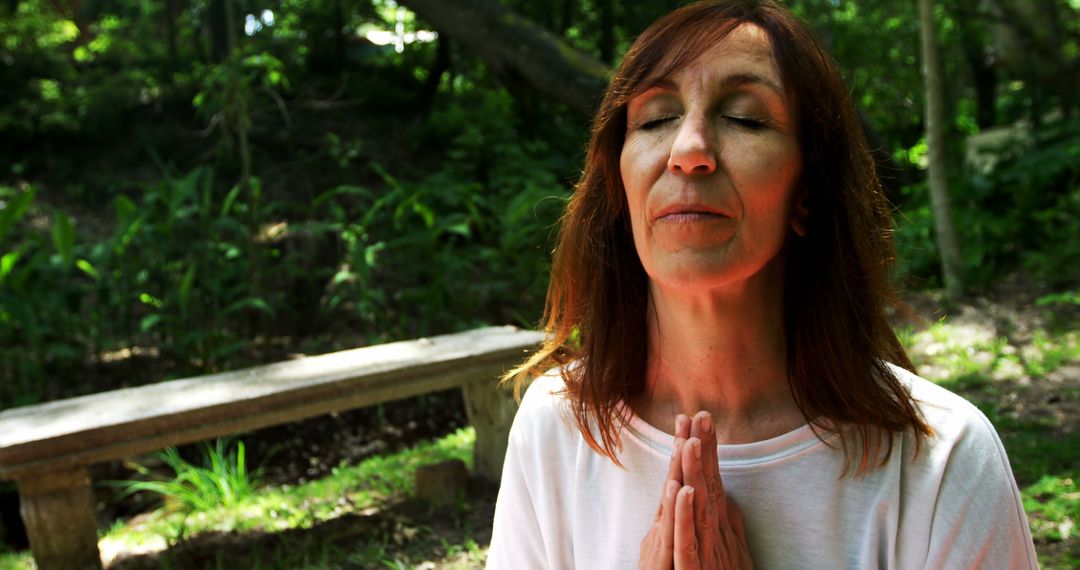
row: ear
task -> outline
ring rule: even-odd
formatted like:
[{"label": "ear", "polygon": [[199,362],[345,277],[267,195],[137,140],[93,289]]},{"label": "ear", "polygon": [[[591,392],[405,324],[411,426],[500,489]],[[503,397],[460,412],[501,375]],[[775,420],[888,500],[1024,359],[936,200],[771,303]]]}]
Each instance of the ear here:
[{"label": "ear", "polygon": [[808,226],[811,213],[808,204],[810,197],[810,191],[804,187],[800,186],[794,197],[794,203],[791,214],[791,227],[795,234],[801,237],[806,237],[809,233]]}]

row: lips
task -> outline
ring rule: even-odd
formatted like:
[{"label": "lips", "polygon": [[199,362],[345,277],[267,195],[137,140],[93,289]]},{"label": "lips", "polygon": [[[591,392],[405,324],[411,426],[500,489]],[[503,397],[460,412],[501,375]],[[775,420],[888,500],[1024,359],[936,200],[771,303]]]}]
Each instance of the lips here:
[{"label": "lips", "polygon": [[704,204],[673,204],[663,208],[652,217],[654,221],[668,219],[673,221],[680,220],[684,220],[688,221],[700,219],[731,218],[728,214],[718,208]]}]

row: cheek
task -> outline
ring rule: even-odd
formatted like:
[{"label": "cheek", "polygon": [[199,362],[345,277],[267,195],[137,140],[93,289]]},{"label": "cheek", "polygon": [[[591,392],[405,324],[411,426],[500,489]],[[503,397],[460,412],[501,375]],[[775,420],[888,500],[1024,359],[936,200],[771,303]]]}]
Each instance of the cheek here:
[{"label": "cheek", "polygon": [[644,209],[650,185],[649,166],[650,159],[640,146],[631,141],[627,141],[620,155],[620,172],[635,234],[640,230],[644,219]]},{"label": "cheek", "polygon": [[729,164],[734,186],[740,190],[740,196],[748,213],[754,214],[751,219],[772,219],[785,217],[790,209],[795,185],[801,166],[801,159],[797,149],[786,145],[763,145],[761,147],[738,153]]}]

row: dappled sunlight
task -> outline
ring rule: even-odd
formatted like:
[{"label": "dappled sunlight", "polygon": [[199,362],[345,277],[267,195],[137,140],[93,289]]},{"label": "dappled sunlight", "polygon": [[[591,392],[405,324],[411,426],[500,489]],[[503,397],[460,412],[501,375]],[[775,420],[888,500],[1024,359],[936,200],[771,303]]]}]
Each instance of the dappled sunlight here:
[{"label": "dappled sunlight", "polygon": [[[432,535],[432,527],[445,526],[465,534],[464,524],[489,526],[494,497],[492,488],[486,487],[483,509],[474,509],[469,501],[436,508],[414,500],[413,474],[419,466],[455,458],[470,463],[475,434],[473,428],[464,428],[434,441],[422,443],[398,453],[373,457],[355,465],[340,465],[327,477],[302,484],[266,487],[234,508],[186,513],[161,509],[115,525],[103,538],[100,546],[110,569],[150,568],[224,556],[225,560],[248,561],[259,558],[273,562],[275,568],[299,560],[332,562],[344,560],[363,565],[406,556],[415,564],[434,564],[433,568],[463,568],[482,560],[486,549],[467,534],[450,540]],[[181,537],[185,537],[173,547],[167,546]],[[481,521],[465,523],[476,515]]]}]

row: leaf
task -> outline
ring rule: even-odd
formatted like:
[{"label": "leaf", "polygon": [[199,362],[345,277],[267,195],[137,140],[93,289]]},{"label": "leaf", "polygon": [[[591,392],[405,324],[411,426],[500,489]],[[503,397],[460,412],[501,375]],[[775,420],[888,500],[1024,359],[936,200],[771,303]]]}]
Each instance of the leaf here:
[{"label": "leaf", "polygon": [[190,265],[181,280],[178,292],[178,302],[181,314],[187,316],[188,310],[193,284],[196,273],[196,265]]},{"label": "leaf", "polygon": [[136,205],[131,199],[124,195],[118,195],[114,200],[114,208],[116,211],[117,218],[120,223],[127,222],[136,213],[137,209]]},{"label": "leaf", "polygon": [[424,225],[428,228],[432,228],[435,223],[435,214],[429,207],[418,201],[414,201],[412,207],[413,211],[423,219]]},{"label": "leaf", "polygon": [[76,261],[76,265],[78,268],[96,281],[100,281],[100,274],[89,261],[80,258]]},{"label": "leaf", "polygon": [[368,246],[364,249],[364,259],[367,266],[372,267],[376,265],[378,255],[386,246],[386,242],[378,242],[378,243]]},{"label": "leaf", "polygon": [[227,195],[222,206],[220,217],[224,218],[228,217],[241,191],[241,187],[239,184],[234,186]]},{"label": "leaf", "polygon": [[[1073,304],[1080,305],[1080,290],[1070,292],[1064,292],[1045,295],[1036,299],[1036,305],[1041,306],[1045,306],[1059,304]],[[3,274],[2,269],[0,271],[0,278]]]},{"label": "leaf", "polygon": [[274,316],[274,309],[263,299],[256,297],[251,297],[232,303],[223,310],[223,314],[227,315],[241,310],[247,308],[258,310],[270,316]]},{"label": "leaf", "polygon": [[114,241],[113,248],[114,252],[119,256],[123,254],[141,228],[144,222],[144,218],[138,218],[131,223],[121,232],[119,232],[117,237]]},{"label": "leaf", "polygon": [[3,208],[0,208],[0,244],[2,244],[5,236],[10,229],[26,212],[32,203],[37,191],[36,188],[32,187],[22,193],[17,193],[15,197],[6,203]]},{"label": "leaf", "polygon": [[4,279],[10,274],[21,255],[21,251],[17,250],[8,253],[1,257],[0,258],[0,283],[3,283]]},{"label": "leaf", "polygon": [[371,191],[362,187],[350,185],[342,185],[325,192],[316,197],[311,204],[311,210],[317,210],[323,204],[329,200],[340,195],[355,195],[370,199],[374,196]]},{"label": "leaf", "polygon": [[159,314],[152,314],[141,319],[139,327],[141,332],[148,332],[154,328],[159,323],[164,319],[163,315]]},{"label": "leaf", "polygon": [[53,242],[56,250],[66,264],[71,264],[73,260],[73,255],[75,236],[74,227],[69,218],[63,212],[56,212],[52,232]]}]

